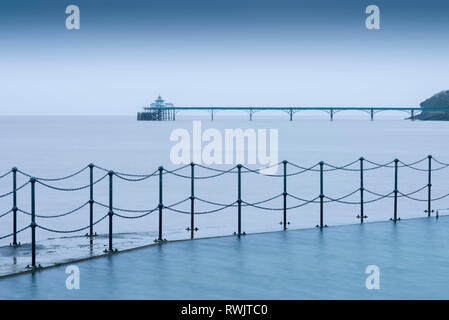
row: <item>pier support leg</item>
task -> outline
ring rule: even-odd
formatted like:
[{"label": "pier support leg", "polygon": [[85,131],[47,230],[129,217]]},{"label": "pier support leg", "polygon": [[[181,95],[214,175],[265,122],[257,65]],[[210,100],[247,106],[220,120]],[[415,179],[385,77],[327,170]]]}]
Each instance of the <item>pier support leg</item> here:
[{"label": "pier support leg", "polygon": [[370,111],[370,118],[372,122],[374,119],[374,111],[372,108]]},{"label": "pier support leg", "polygon": [[333,121],[334,114],[334,110],[332,109],[330,109],[330,121]]},{"label": "pier support leg", "polygon": [[293,119],[293,111],[291,108],[289,111],[289,116],[291,122]]}]

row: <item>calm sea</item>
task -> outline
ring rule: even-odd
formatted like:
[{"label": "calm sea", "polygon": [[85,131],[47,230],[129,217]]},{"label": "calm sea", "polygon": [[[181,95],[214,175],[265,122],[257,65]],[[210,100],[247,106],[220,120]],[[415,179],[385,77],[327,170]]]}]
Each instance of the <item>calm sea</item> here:
[{"label": "calm sea", "polygon": [[[39,177],[59,177],[72,173],[92,162],[102,167],[128,173],[151,173],[161,165],[171,170],[179,166],[170,163],[170,151],[175,142],[170,142],[170,133],[178,127],[192,131],[192,119],[179,117],[176,122],[137,122],[134,117],[88,117],[31,116],[27,117],[0,117],[0,175],[14,167]],[[376,162],[384,163],[397,158],[405,162],[413,162],[430,154],[444,162],[449,162],[449,149],[446,142],[449,137],[449,122],[410,122],[397,116],[378,118],[372,123],[367,116],[338,115],[332,123],[326,117],[304,116],[298,114],[293,122],[289,122],[287,117],[256,117],[251,123],[243,112],[240,118],[221,118],[218,112],[213,123],[204,116],[202,129],[215,128],[222,132],[228,128],[279,129],[279,161],[286,160],[308,167],[322,160],[337,165],[346,164],[362,156]],[[114,207],[141,210],[155,208],[158,203],[158,179],[154,177],[141,182],[114,181]],[[36,188],[37,214],[52,215],[65,212],[77,207],[89,199],[89,189],[73,192],[64,192],[49,190],[38,184]],[[196,197],[225,204],[237,200],[237,178],[234,173],[211,179],[196,180]],[[273,178],[245,173],[242,179],[242,198],[249,203],[282,194],[282,178]],[[230,234],[236,231],[237,208],[231,207],[219,212],[197,216],[198,236]],[[282,211],[244,207],[242,214],[243,231],[250,232],[280,230]],[[359,171],[330,171],[324,173],[324,193],[333,198],[338,198],[359,188]],[[288,178],[288,192],[300,198],[313,199],[319,195],[319,172],[310,172]],[[358,205],[325,203],[325,223],[329,225],[357,223],[356,215],[360,213]],[[389,168],[365,172],[365,188],[380,194],[386,194],[394,190],[394,170]],[[164,204],[168,205],[190,197],[190,180],[168,175],[164,177]],[[319,220],[319,204],[311,204],[288,211],[289,228],[305,228],[315,226]],[[184,230],[190,224],[190,215],[164,211],[164,224],[166,237],[172,239],[187,238],[190,234]],[[89,224],[88,207],[78,213],[57,219],[38,219],[38,223],[46,227],[65,230],[80,228]],[[115,220],[114,228],[115,232],[157,232],[157,216],[155,212],[145,218],[134,220]],[[399,168],[399,189],[405,194],[427,185],[427,172]],[[386,220],[393,215],[393,199],[387,198],[366,206],[367,221]],[[399,215],[403,218],[425,216],[426,203],[401,198],[399,202]],[[437,197],[449,192],[449,168],[433,173],[433,195]],[[75,188],[89,183],[88,170],[75,178],[62,182],[48,182],[52,185],[65,188]],[[106,178],[95,186],[94,198],[103,204],[108,204],[108,184]],[[18,206],[26,211],[30,211],[30,190],[28,185],[18,193]],[[10,214],[0,220],[0,236],[12,231],[12,218]],[[0,195],[12,190],[11,175],[0,181]],[[0,214],[12,207],[12,197],[0,198]],[[282,197],[260,205],[271,208],[282,208]],[[204,212],[218,207],[196,201],[196,210]],[[449,208],[449,198],[434,202],[434,208]],[[18,214],[19,228],[29,224],[29,216]],[[95,206],[95,220],[107,213],[107,209]],[[98,233],[106,233],[108,224],[104,221],[95,227]],[[38,240],[56,236],[39,229]],[[190,203],[187,201],[176,208],[182,211],[190,211]],[[421,199],[427,199],[426,189],[412,196]],[[214,173],[198,169],[196,175],[206,175]],[[288,207],[302,203],[289,198]],[[28,234],[18,236],[22,242],[28,242]],[[359,201],[357,193],[346,201]],[[187,169],[177,172],[188,176],[191,172]],[[19,175],[18,186],[27,181]],[[425,169],[428,163],[424,162],[416,166]],[[103,172],[96,170],[95,177],[101,177]],[[4,239],[0,245],[8,244],[11,239]],[[230,165],[223,165],[216,168],[229,169]],[[299,169],[289,167],[289,174]],[[377,198],[366,194],[365,200]],[[359,168],[357,163],[352,168]]]}]

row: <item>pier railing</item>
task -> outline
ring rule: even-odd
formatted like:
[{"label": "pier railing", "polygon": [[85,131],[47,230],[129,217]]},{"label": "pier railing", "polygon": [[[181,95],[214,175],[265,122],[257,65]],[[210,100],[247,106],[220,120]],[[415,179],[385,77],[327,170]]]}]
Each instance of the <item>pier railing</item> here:
[{"label": "pier railing", "polygon": [[[319,220],[317,227],[322,228],[327,227],[324,221],[325,203],[336,203],[359,206],[359,213],[357,217],[362,224],[367,217],[364,205],[388,198],[393,200],[393,213],[391,220],[395,222],[399,220],[398,211],[398,202],[401,197],[418,202],[426,203],[426,213],[429,218],[433,211],[432,202],[448,197],[449,193],[432,198],[432,173],[449,167],[449,163],[441,162],[430,155],[409,164],[396,159],[386,163],[379,163],[361,158],[344,165],[338,166],[321,161],[308,168],[285,160],[273,166],[280,166],[282,170],[280,174],[265,174],[267,168],[253,169],[240,164],[226,170],[209,167],[193,163],[185,165],[173,170],[168,170],[161,166],[150,174],[133,174],[114,171],[92,164],[88,165],[72,174],[58,178],[50,178],[36,177],[15,167],[0,176],[0,180],[12,177],[12,191],[0,195],[0,200],[12,197],[12,206],[10,210],[0,214],[1,218],[12,214],[12,233],[0,236],[0,240],[12,237],[11,246],[20,245],[17,239],[17,235],[29,229],[31,230],[31,261],[30,268],[36,268],[36,229],[41,229],[49,232],[61,234],[71,234],[87,231],[86,236],[95,237],[94,227],[106,219],[108,223],[108,248],[105,252],[114,252],[113,243],[113,225],[114,217],[125,219],[139,219],[154,213],[158,215],[158,236],[155,242],[164,242],[164,214],[165,210],[190,216],[190,225],[187,229],[192,240],[196,231],[195,216],[223,211],[228,208],[235,208],[237,216],[236,237],[245,234],[242,230],[242,212],[244,208],[253,208],[269,211],[276,211],[282,214],[281,226],[285,231],[289,223],[287,218],[289,211],[312,204],[319,204]],[[137,182],[155,178],[158,184],[158,201],[153,208],[138,210],[114,207],[114,178],[130,182]],[[81,205],[69,211],[53,215],[41,215],[36,212],[36,184],[42,187],[63,192],[72,192],[89,189],[89,199]],[[221,203],[197,197],[195,193],[195,182],[212,179],[231,174],[235,176],[237,199],[229,203]],[[277,195],[255,202],[247,202],[242,197],[242,177],[245,173],[283,179],[282,188]],[[359,174],[359,187],[345,195],[333,197],[324,193],[324,174],[331,171],[351,171]],[[290,193],[287,187],[288,178],[300,175],[307,172],[315,172],[319,174],[319,194],[309,199]],[[85,227],[69,230],[56,230],[36,222],[36,218],[43,219],[61,218],[75,213],[88,206],[89,208],[89,224]],[[364,173],[383,168],[390,168],[394,173],[394,189],[383,194],[365,188]],[[164,201],[163,192],[164,178],[166,174],[190,181],[190,196],[168,205]],[[427,173],[427,180],[424,186],[410,192],[404,193],[399,190],[398,169],[406,167],[413,170]],[[65,188],[53,185],[55,182],[66,181],[86,171],[89,170],[89,181],[85,184],[77,187]],[[108,179],[108,203],[103,203],[94,199],[94,187],[104,179]],[[17,194],[30,184],[30,212],[17,206]],[[17,228],[17,214],[29,216],[30,224],[21,229]],[[94,221],[94,209],[95,205],[106,212],[102,217]],[[282,207],[268,207],[267,203],[278,198],[282,199]],[[195,209],[196,202],[212,206],[210,210],[200,211]],[[194,170],[198,167],[207,171],[209,175],[196,175]],[[182,210],[177,206],[190,201],[190,210]],[[24,183],[17,186],[17,178],[19,174],[28,180]],[[427,198],[418,198],[415,194],[427,189]],[[293,199],[300,204],[288,206],[288,199]],[[94,169],[101,173],[98,179],[94,179]],[[354,201],[348,199],[358,194],[358,200]],[[368,200],[364,197],[368,194],[373,198]],[[424,168],[417,167],[424,162]]]}]

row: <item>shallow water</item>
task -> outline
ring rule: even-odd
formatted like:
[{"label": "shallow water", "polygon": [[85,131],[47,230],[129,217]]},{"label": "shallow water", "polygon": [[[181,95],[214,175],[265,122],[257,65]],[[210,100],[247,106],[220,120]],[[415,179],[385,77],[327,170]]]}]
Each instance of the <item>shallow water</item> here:
[{"label": "shallow water", "polygon": [[[66,290],[66,265],[0,280],[0,299],[238,299],[449,299],[447,270],[449,258],[449,244],[448,237],[449,217],[405,220],[396,223],[386,222],[334,227],[248,235],[241,238],[227,237],[168,243],[75,264],[80,268],[80,290]],[[365,272],[368,265],[376,265],[380,272],[379,290],[368,290],[364,284],[368,276]]]}]

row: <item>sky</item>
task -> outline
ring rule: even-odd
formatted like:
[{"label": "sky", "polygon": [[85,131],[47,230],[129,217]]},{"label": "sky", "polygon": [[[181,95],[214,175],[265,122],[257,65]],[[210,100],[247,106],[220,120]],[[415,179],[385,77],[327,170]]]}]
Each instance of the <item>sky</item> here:
[{"label": "sky", "polygon": [[[85,0],[1,0],[0,5],[0,115],[133,115],[159,95],[178,106],[418,106],[420,102],[437,92],[449,89],[449,2],[442,0],[417,1],[293,0]],[[380,30],[369,30],[365,27],[366,7],[374,4],[380,8]],[[66,6],[74,4],[80,8],[80,30],[66,30]]]}]

